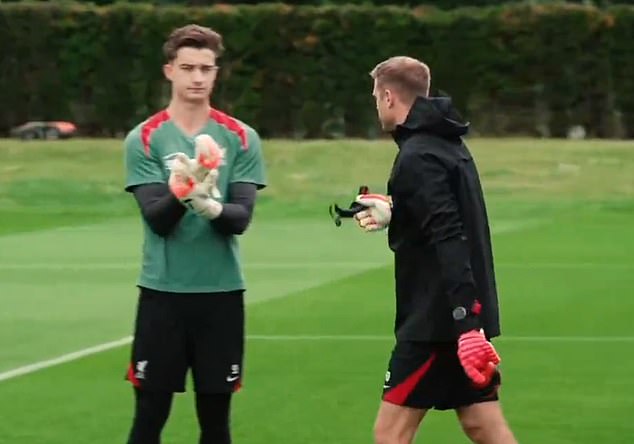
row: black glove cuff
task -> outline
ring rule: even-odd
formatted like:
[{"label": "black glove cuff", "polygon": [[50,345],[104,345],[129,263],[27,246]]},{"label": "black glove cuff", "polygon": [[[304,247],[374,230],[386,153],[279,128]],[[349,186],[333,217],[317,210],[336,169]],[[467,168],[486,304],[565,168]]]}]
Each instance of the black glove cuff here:
[{"label": "black glove cuff", "polygon": [[471,330],[478,330],[482,327],[480,321],[481,304],[476,300],[470,308],[468,308],[461,306],[455,307],[452,312],[452,316],[455,322],[455,329],[458,336]]},{"label": "black glove cuff", "polygon": [[478,316],[473,315],[461,320],[455,322],[455,330],[458,336],[462,335],[462,334],[472,330],[480,330],[481,326],[480,320]]}]

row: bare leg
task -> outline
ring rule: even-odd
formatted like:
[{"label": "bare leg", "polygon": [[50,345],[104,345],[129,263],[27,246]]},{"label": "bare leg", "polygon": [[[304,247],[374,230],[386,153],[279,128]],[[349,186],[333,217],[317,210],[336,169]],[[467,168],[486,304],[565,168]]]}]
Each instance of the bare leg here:
[{"label": "bare leg", "polygon": [[397,405],[382,401],[379,408],[374,428],[375,444],[411,444],[416,434],[418,428],[427,410],[418,409]]},{"label": "bare leg", "polygon": [[466,435],[476,444],[518,444],[504,417],[499,401],[490,401],[475,404],[457,409],[458,418]]}]

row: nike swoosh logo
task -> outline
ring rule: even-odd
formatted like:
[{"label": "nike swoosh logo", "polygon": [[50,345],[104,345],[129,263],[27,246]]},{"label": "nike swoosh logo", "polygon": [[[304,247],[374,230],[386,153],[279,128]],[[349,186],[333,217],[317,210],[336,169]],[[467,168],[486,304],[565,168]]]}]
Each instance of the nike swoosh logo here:
[{"label": "nike swoosh logo", "polygon": [[392,386],[387,385],[383,385],[383,388],[386,389],[390,388]]},{"label": "nike swoosh logo", "polygon": [[227,382],[232,382],[237,380],[238,378],[239,380],[239,376],[227,376],[226,379]]}]

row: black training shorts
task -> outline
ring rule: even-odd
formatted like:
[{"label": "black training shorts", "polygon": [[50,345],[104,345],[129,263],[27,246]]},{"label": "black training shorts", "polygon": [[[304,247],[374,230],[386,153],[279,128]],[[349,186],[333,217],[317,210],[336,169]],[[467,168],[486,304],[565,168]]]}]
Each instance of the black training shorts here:
[{"label": "black training shorts", "polygon": [[242,290],[222,293],[169,293],[141,288],[137,309],[131,362],[125,378],[138,388],[155,391],[184,392],[187,373],[191,368],[195,391],[201,393],[226,393],[238,390],[241,384],[244,344],[244,299]]},{"label": "black training shorts", "polygon": [[383,388],[383,401],[398,405],[421,409],[431,409],[444,410],[453,409],[481,402],[498,400],[498,389],[501,384],[501,376],[498,369],[488,385],[481,388],[475,387],[471,380],[467,377],[458,359],[456,343],[441,343],[398,341],[392,352]]}]

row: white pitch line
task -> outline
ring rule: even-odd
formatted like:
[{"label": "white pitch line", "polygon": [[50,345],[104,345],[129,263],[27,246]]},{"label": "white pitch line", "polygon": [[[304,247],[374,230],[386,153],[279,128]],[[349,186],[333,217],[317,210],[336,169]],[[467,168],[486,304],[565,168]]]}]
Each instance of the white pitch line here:
[{"label": "white pitch line", "polygon": [[[55,366],[77,360],[81,358],[126,345],[131,343],[133,337],[129,336],[120,339],[59,356],[55,358],[38,362],[0,373],[0,382],[22,376]],[[276,341],[352,341],[394,341],[394,337],[386,335],[256,335],[247,335],[247,340]],[[597,343],[616,342],[634,342],[634,336],[502,336],[493,340],[497,342],[555,342],[566,343],[589,342]]]},{"label": "white pitch line", "polygon": [[634,263],[585,262],[546,262],[528,263],[516,262],[514,263],[506,262],[495,263],[495,267],[505,268],[528,269],[572,269],[570,270],[579,269],[634,269]]},{"label": "white pitch line", "polygon": [[131,337],[127,337],[117,340],[101,344],[74,352],[62,355],[52,359],[41,361],[28,365],[0,373],[0,381],[6,380],[21,376],[51,367],[79,359],[91,355],[119,347],[130,343],[132,339]]},{"label": "white pitch line", "polygon": [[[58,271],[91,270],[136,270],[140,269],[140,262],[96,262],[94,263],[24,263],[20,264],[12,263],[8,263],[0,264],[0,271],[5,270],[35,270]],[[244,269],[290,269],[313,268],[368,268],[384,266],[390,262],[355,262],[351,261],[347,262],[298,262],[246,263]]]},{"label": "white pitch line", "polygon": [[493,341],[532,342],[611,342],[634,342],[634,336],[501,336],[498,338],[494,338]]},{"label": "white pitch line", "polygon": [[[114,262],[94,263],[50,263],[26,263],[20,264],[12,263],[0,264],[0,271],[39,270],[51,271],[100,270],[136,270],[140,267],[139,263]],[[256,270],[261,269],[266,270],[302,269],[306,268],[321,269],[346,268],[350,269],[379,267],[392,264],[388,261],[384,262],[301,262],[254,263],[245,264],[243,268]],[[532,262],[528,263],[516,262],[500,262],[495,264],[496,268],[527,269],[634,269],[634,264],[623,263],[561,262]]]},{"label": "white pitch line", "polygon": [[[386,335],[249,335],[248,340],[281,341],[394,341],[395,337]],[[494,342],[504,341],[519,342],[634,342],[634,336],[501,336],[493,339]]]},{"label": "white pitch line", "polygon": [[250,340],[277,341],[385,341],[394,340],[394,336],[382,335],[260,335],[257,334],[253,335],[249,335],[246,337]]}]

